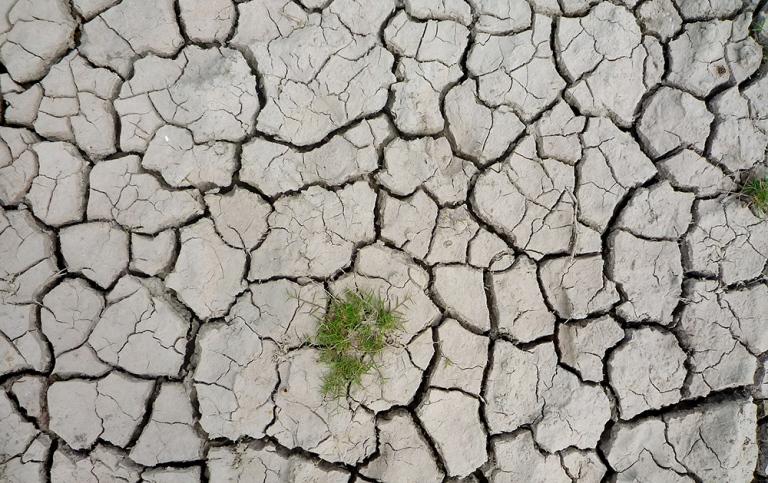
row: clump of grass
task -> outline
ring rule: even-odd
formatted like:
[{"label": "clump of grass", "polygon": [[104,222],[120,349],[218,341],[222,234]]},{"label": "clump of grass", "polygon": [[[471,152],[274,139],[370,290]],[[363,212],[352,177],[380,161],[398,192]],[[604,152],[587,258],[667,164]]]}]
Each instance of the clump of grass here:
[{"label": "clump of grass", "polygon": [[313,341],[320,353],[320,361],[328,366],[329,370],[325,373],[322,379],[321,393],[326,397],[337,398],[345,395],[350,384],[361,384],[361,377],[376,367],[376,356],[390,343],[393,333],[402,329],[402,318],[397,309],[402,304],[398,303],[391,309],[386,302],[370,291],[353,291],[349,290],[338,296],[329,295],[328,306],[324,315],[318,318],[317,334]]},{"label": "clump of grass", "polygon": [[754,177],[748,180],[746,184],[742,188],[742,192],[747,198],[749,205],[753,207],[760,218],[768,218],[768,175],[762,178]]}]

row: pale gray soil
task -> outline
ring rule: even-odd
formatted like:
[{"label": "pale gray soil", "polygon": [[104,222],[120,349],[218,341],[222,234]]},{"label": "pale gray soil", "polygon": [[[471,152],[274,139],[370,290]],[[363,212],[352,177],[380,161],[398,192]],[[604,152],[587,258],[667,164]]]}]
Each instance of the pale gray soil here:
[{"label": "pale gray soil", "polygon": [[[768,225],[738,193],[741,184],[768,171],[768,67],[765,58],[767,0],[13,0],[0,2],[0,482],[107,483],[289,482],[732,483],[763,481],[768,471],[768,279]],[[325,400],[319,390],[325,369],[312,342],[326,296],[355,288],[371,290],[400,307],[404,325],[377,359],[378,368],[339,400]]]}]

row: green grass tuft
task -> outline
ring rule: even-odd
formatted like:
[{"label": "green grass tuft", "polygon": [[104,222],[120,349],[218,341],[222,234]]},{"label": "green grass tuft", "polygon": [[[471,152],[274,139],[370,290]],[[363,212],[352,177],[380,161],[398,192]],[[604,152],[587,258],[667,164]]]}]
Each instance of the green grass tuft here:
[{"label": "green grass tuft", "polygon": [[766,21],[764,19],[763,21],[756,23],[752,30],[754,36],[755,35],[756,36],[763,32],[765,28]]},{"label": "green grass tuft", "polygon": [[753,207],[760,218],[768,218],[768,176],[761,178],[752,177],[742,188],[742,193],[747,197],[749,205]]},{"label": "green grass tuft", "polygon": [[318,330],[313,342],[319,349],[321,362],[327,365],[329,369],[323,377],[321,391],[324,396],[334,398],[345,396],[349,384],[360,384],[362,376],[376,367],[376,357],[390,342],[393,333],[402,329],[401,315],[397,310],[399,303],[392,309],[380,298],[369,291],[347,291],[340,296],[329,296],[329,302],[324,316],[318,318]]}]

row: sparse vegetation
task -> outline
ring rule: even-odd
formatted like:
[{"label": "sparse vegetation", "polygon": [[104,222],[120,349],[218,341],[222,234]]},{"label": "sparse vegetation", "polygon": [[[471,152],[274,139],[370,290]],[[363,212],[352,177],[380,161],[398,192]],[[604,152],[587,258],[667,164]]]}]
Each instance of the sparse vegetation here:
[{"label": "sparse vegetation", "polygon": [[764,20],[755,23],[752,28],[752,35],[755,40],[760,44],[763,49],[763,57],[764,61],[768,62],[768,45],[763,41],[761,41],[761,37],[766,28],[766,20]]},{"label": "sparse vegetation", "polygon": [[752,31],[753,35],[757,36],[761,33],[762,33],[765,27],[765,22],[764,20],[762,21],[757,23],[753,26]]},{"label": "sparse vegetation", "polygon": [[761,177],[763,178],[755,177],[750,178],[742,188],[742,193],[746,198],[749,205],[753,207],[758,216],[762,218],[768,218],[768,176]]},{"label": "sparse vegetation", "polygon": [[318,330],[313,342],[320,350],[320,361],[328,366],[328,371],[323,375],[321,391],[324,396],[334,398],[344,396],[350,384],[360,384],[362,376],[376,367],[376,356],[391,342],[392,336],[396,331],[402,330],[402,319],[398,309],[402,303],[396,303],[394,308],[390,308],[388,303],[370,291],[347,291],[340,296],[329,295],[325,316],[318,317]]}]

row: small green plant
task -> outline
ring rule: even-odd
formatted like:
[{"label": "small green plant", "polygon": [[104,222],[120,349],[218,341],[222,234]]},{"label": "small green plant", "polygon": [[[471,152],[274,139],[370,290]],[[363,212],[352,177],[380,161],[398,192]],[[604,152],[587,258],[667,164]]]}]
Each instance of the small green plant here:
[{"label": "small green plant", "polygon": [[749,205],[753,207],[757,213],[762,218],[768,218],[768,175],[762,178],[754,177],[748,180],[746,184],[742,188],[742,193],[746,196]]},{"label": "small green plant", "polygon": [[766,45],[764,40],[761,40],[761,33],[765,32],[766,26],[766,20],[759,21],[761,22],[756,22],[752,28],[752,34],[754,39],[762,46],[763,50],[763,57],[764,61],[768,62],[768,45]]},{"label": "small green plant", "polygon": [[765,27],[765,20],[762,21],[757,23],[756,23],[752,29],[753,35],[757,36],[764,31]]},{"label": "small green plant", "polygon": [[323,316],[318,316],[318,329],[313,342],[320,352],[320,361],[328,366],[329,370],[323,375],[321,391],[324,396],[334,398],[345,396],[349,384],[360,384],[362,376],[376,367],[376,358],[380,351],[391,343],[392,335],[397,331],[402,330],[402,319],[399,310],[401,303],[397,303],[394,308],[390,308],[387,303],[370,291],[348,291],[339,296],[329,295],[328,305]]}]

